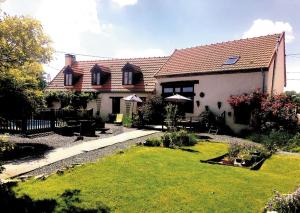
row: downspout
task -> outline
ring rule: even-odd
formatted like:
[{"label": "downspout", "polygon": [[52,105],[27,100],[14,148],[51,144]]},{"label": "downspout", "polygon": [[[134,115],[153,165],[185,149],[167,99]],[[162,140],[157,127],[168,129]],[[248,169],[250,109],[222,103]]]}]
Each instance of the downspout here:
[{"label": "downspout", "polygon": [[262,92],[265,93],[265,73],[263,69],[264,68],[261,68],[262,78]]},{"label": "downspout", "polygon": [[273,96],[274,85],[275,77],[275,73],[276,67],[277,57],[279,45],[280,40],[279,39],[278,37],[277,43],[275,48],[274,59],[274,63],[272,77],[271,92],[271,96]]}]

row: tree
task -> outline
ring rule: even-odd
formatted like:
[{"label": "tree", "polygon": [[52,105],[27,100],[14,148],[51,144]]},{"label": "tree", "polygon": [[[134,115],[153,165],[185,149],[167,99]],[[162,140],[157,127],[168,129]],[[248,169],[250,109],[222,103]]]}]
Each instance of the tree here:
[{"label": "tree", "polygon": [[43,73],[42,63],[50,62],[53,51],[50,39],[43,31],[42,25],[39,21],[29,17],[21,16],[11,16],[4,14],[0,16],[0,102],[5,104],[0,104],[0,116],[7,117],[19,117],[30,113],[43,103],[43,94],[42,90],[43,82]]}]

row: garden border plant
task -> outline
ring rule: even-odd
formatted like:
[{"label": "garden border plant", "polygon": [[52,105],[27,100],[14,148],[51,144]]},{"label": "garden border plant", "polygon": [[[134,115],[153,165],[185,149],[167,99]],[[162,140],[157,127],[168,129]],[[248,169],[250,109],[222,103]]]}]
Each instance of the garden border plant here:
[{"label": "garden border plant", "polygon": [[228,149],[228,153],[211,159],[206,160],[202,160],[199,162],[205,163],[216,164],[230,166],[236,166],[244,168],[247,168],[251,170],[258,170],[262,165],[266,159],[270,157],[272,153],[262,145],[250,143],[232,142],[231,144],[230,142]]},{"label": "garden border plant", "polygon": [[300,151],[300,137],[296,137],[296,133],[300,131],[300,127],[297,123],[297,113],[299,113],[300,105],[300,94],[293,92],[287,92],[284,94],[270,96],[264,93],[259,88],[253,92],[248,94],[236,95],[231,96],[228,100],[229,103],[236,112],[240,107],[247,108],[251,116],[250,119],[250,126],[253,130],[243,131],[243,136],[256,142],[264,144],[268,149],[273,150],[282,149],[288,151]]}]

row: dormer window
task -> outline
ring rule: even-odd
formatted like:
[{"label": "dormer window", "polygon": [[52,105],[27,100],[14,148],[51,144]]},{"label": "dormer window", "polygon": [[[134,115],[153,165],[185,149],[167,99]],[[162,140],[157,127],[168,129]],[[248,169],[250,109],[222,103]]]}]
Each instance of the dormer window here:
[{"label": "dormer window", "polygon": [[123,72],[123,80],[124,78],[123,83],[125,85],[132,85],[133,83],[132,79],[133,73],[134,72],[130,71],[127,70]]},{"label": "dormer window", "polygon": [[92,85],[100,85],[101,83],[101,75],[100,71],[96,71],[92,73]]},{"label": "dormer window", "polygon": [[105,66],[100,66],[96,64],[95,64],[91,70],[91,81],[92,85],[103,85],[106,81],[108,78],[110,73],[109,72],[109,68],[103,67]]},{"label": "dormer window", "polygon": [[123,74],[123,85],[132,85],[136,84],[141,81],[143,76],[139,66],[134,65],[129,63],[128,63],[122,68]]},{"label": "dormer window", "polygon": [[65,86],[72,86],[73,84],[73,72],[70,66],[68,66],[64,71],[64,82]]},{"label": "dormer window", "polygon": [[73,81],[73,76],[70,72],[70,74],[65,74],[65,85],[67,86],[71,86]]}]

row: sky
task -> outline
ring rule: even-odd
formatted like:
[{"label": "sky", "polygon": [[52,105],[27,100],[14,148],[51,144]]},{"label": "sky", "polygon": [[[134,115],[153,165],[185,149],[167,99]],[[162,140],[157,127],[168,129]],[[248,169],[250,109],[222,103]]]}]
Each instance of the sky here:
[{"label": "sky", "polygon": [[[52,38],[53,46],[57,51],[52,62],[44,66],[45,71],[53,78],[64,65],[64,52],[112,58],[144,57],[169,55],[176,49],[232,40],[282,32],[286,31],[287,86],[286,90],[295,90],[300,92],[300,0],[187,0],[25,0],[0,0],[0,6],[1,10],[11,15],[28,15],[41,21],[45,32]],[[88,60],[97,58],[77,55],[77,60]]]}]

